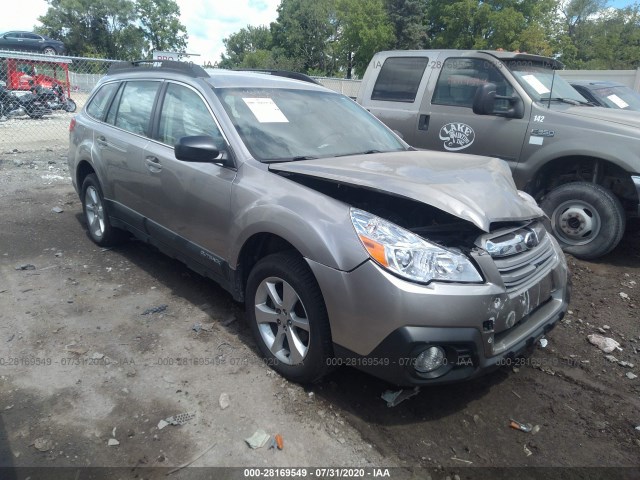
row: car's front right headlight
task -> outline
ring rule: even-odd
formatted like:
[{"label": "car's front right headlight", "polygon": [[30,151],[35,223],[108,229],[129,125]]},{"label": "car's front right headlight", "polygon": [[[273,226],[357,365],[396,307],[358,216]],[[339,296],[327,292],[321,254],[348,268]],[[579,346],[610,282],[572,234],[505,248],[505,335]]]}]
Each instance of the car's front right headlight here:
[{"label": "car's front right headlight", "polygon": [[399,226],[365,211],[351,207],[351,219],[359,239],[371,258],[383,267],[404,278],[416,282],[427,283],[433,280],[472,283],[482,282],[483,279],[468,257],[461,253],[447,249],[426,240]]}]

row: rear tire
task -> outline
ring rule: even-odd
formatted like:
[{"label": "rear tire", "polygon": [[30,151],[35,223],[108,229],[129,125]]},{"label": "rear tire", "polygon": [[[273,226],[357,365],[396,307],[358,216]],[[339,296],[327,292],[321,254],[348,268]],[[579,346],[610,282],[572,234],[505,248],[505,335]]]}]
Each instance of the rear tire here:
[{"label": "rear tire", "polygon": [[82,185],[81,194],[81,198],[84,216],[87,226],[89,236],[93,242],[100,246],[105,247],[113,246],[118,244],[125,240],[127,236],[126,232],[111,226],[103,195],[100,184],[95,174],[89,174],[85,179]]},{"label": "rear tire", "polygon": [[285,252],[267,256],[258,262],[252,270],[249,276],[246,289],[246,308],[248,320],[255,339],[266,363],[284,377],[295,382],[308,383],[316,381],[330,371],[330,361],[333,356],[330,328],[325,304],[317,282],[309,267],[300,256],[292,252]]},{"label": "rear tire", "polygon": [[66,112],[72,113],[76,111],[77,107],[76,102],[71,99],[67,99],[67,101],[64,108]]},{"label": "rear tire", "polygon": [[624,233],[626,220],[624,209],[617,197],[609,190],[599,185],[585,182],[576,182],[563,185],[553,190],[543,199],[541,206],[550,219],[551,229],[564,251],[573,255],[578,258],[589,260],[600,257],[610,252],[618,245]]},{"label": "rear tire", "polygon": [[57,53],[57,51],[52,47],[45,47],[44,49],[43,47],[42,53],[46,55],[56,55]]}]

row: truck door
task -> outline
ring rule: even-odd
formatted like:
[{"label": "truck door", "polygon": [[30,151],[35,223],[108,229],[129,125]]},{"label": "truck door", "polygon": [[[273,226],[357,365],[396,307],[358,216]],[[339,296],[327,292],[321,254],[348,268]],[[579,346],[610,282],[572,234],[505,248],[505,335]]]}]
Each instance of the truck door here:
[{"label": "truck door", "polygon": [[374,85],[365,85],[364,88],[372,89],[366,95],[367,100],[366,108],[390,128],[402,133],[403,139],[412,146],[416,140],[416,119],[422,98],[418,93],[425,90],[430,74],[429,59],[426,55],[418,56],[407,51],[407,56],[397,56],[385,58],[374,57],[372,61],[373,72],[378,73],[373,75]]},{"label": "truck door", "polygon": [[[419,125],[414,147],[482,155],[500,158],[508,162],[513,169],[517,165],[529,125],[530,107],[525,104],[525,118],[507,118],[497,115],[477,115],[473,113],[472,106],[477,87],[488,82],[495,83],[497,87],[497,95],[512,96],[518,94],[497,67],[495,61],[478,58],[449,57],[441,63],[439,75],[430,82],[428,94],[421,106]],[[497,100],[496,111],[505,110],[510,106],[506,100]]]}]

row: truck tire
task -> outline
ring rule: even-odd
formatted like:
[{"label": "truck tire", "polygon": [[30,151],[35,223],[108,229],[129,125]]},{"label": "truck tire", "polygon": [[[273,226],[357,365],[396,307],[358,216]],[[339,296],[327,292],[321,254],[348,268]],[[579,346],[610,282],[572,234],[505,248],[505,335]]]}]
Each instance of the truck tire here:
[{"label": "truck tire", "polygon": [[549,217],[553,233],[565,252],[569,253],[578,258],[588,260],[598,258],[612,251],[618,244],[622,238],[625,228],[625,213],[622,205],[616,196],[609,190],[599,185],[586,182],[575,182],[563,185],[553,190],[542,200],[541,207]]},{"label": "truck tire", "polygon": [[293,252],[284,252],[270,255],[260,260],[251,271],[248,278],[245,297],[247,317],[253,334],[265,363],[289,380],[302,383],[315,382],[331,370],[330,361],[333,357],[330,329],[325,303],[316,280],[309,267],[301,257]]}]

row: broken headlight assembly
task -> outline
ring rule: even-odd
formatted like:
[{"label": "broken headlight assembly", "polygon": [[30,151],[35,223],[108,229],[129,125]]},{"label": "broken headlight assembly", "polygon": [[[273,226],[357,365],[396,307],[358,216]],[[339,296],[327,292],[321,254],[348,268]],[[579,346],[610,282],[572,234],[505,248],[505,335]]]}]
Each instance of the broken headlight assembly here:
[{"label": "broken headlight assembly", "polygon": [[352,223],[361,242],[371,258],[384,268],[408,280],[421,283],[427,283],[433,280],[453,282],[478,283],[483,281],[481,276],[468,257],[463,254],[440,246],[430,242],[395,224],[362,210],[351,208],[350,212]]}]

